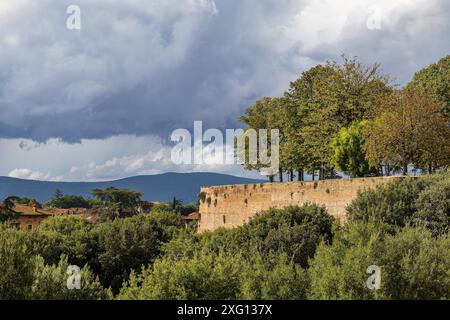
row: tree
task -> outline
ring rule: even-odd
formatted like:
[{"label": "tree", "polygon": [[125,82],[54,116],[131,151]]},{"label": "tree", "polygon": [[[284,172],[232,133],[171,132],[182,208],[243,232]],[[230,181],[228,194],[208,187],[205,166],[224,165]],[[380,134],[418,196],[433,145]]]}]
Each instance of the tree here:
[{"label": "tree", "polygon": [[[258,156],[261,151],[259,145],[259,129],[266,129],[270,136],[270,130],[275,129],[279,130],[280,140],[281,145],[284,138],[284,132],[283,121],[280,120],[285,109],[284,106],[286,100],[282,98],[274,98],[264,97],[245,110],[245,114],[240,117],[239,121],[247,125],[249,127],[245,129],[242,136],[236,137],[239,139],[245,139],[245,150],[238,150],[235,144],[235,150],[239,159],[244,161],[244,168],[247,170],[256,170],[260,171],[266,169],[269,165],[260,162],[260,157],[258,157],[256,163],[250,163],[249,153],[250,153],[248,140],[247,140],[246,136],[250,129],[255,130],[258,148]],[[267,150],[269,157],[271,154],[271,144],[270,137],[267,137]],[[283,168],[279,167],[280,182],[283,178]],[[274,179],[274,174],[269,173],[268,176],[272,183]],[[281,154],[283,149],[280,145],[280,152]]]},{"label": "tree", "polygon": [[449,190],[450,184],[449,173],[445,173],[435,174],[418,178],[405,178],[388,183],[360,193],[347,207],[347,217],[350,222],[362,222],[367,223],[372,221],[385,224],[388,231],[393,234],[398,231],[398,229],[408,225],[426,227],[435,236],[447,233],[450,228],[450,203]]},{"label": "tree", "polygon": [[58,194],[56,193],[54,197],[48,202],[45,204],[49,207],[56,208],[70,209],[68,208],[86,208],[86,209],[90,208],[90,203],[85,199],[81,196],[75,195],[66,195]]},{"label": "tree", "polygon": [[30,289],[33,282],[33,257],[28,248],[22,232],[18,230],[12,229],[0,224],[0,300],[19,299],[28,299],[30,296]]},{"label": "tree", "polygon": [[416,210],[412,217],[413,223],[417,225],[422,225],[431,231],[434,236],[446,234],[450,231],[450,173],[442,174],[442,178],[435,181],[426,187],[418,196],[414,204]]},{"label": "tree", "polygon": [[165,257],[156,261],[152,267],[143,269],[140,275],[133,274],[128,282],[122,289],[119,295],[119,299],[166,299],[179,300],[212,299],[217,300],[240,299],[301,299],[305,298],[308,285],[306,274],[301,268],[290,263],[285,254],[272,255],[270,263],[266,263],[256,249],[252,251],[245,253],[241,251],[235,252],[227,252],[223,251],[216,253],[209,251],[195,253],[190,257],[185,257],[175,260]]},{"label": "tree", "polygon": [[16,203],[20,198],[15,196],[11,196],[6,198],[3,202],[3,205],[0,205],[0,223],[16,218],[18,214],[13,209]]},{"label": "tree", "polygon": [[44,258],[46,263],[51,265],[58,264],[62,255],[65,255],[70,263],[81,266],[89,264],[94,268],[97,264],[97,240],[92,231],[93,225],[85,220],[79,215],[62,215],[48,218],[42,222],[39,228],[27,233],[27,236],[30,249],[35,255],[39,255]]},{"label": "tree", "polygon": [[286,253],[291,260],[303,267],[307,267],[308,263],[308,259],[312,257],[318,244],[323,240],[329,243],[332,239],[332,227],[335,220],[324,208],[314,204],[306,204],[300,207],[298,206],[292,206],[281,209],[271,209],[259,213],[238,231],[241,235],[247,239],[251,239],[248,243],[242,242],[238,245],[241,247],[257,243],[263,255],[267,255],[272,252]]},{"label": "tree", "polygon": [[57,199],[63,196],[63,194],[61,190],[60,189],[56,189],[55,194],[54,192],[54,197],[52,198]]},{"label": "tree", "polygon": [[412,80],[408,84],[406,88],[422,90],[437,101],[443,102],[444,106],[443,110],[446,114],[447,118],[450,117],[450,55],[447,55],[435,63],[415,73]]},{"label": "tree", "polygon": [[403,227],[410,222],[416,210],[415,205],[415,201],[421,192],[425,189],[429,182],[423,179],[417,178],[404,178],[386,184],[377,186],[376,188],[359,193],[357,197],[351,202],[347,208],[347,216],[349,221],[361,221],[367,223],[372,221],[389,225],[389,229],[393,234],[399,227]]},{"label": "tree", "polygon": [[111,292],[103,288],[98,279],[92,272],[87,265],[81,268],[80,277],[80,288],[70,289],[66,286],[69,275],[67,273],[69,266],[67,257],[62,256],[57,265],[46,265],[44,259],[37,255],[34,260],[34,280],[30,290],[32,299],[37,300],[91,300],[108,299],[112,298]]},{"label": "tree", "polygon": [[[308,271],[311,279],[311,288],[308,298],[314,299],[448,299],[450,295],[450,278],[448,274],[448,262],[450,258],[450,240],[448,236],[437,238],[433,238],[428,230],[421,228],[405,227],[397,233],[392,235],[384,231],[382,225],[358,222],[348,224],[340,231],[336,235],[332,245],[321,244],[318,248],[315,256]],[[374,265],[380,267],[381,273],[380,289],[371,291],[366,284],[370,275],[366,271],[368,267]]]},{"label": "tree", "polygon": [[291,83],[286,95],[290,102],[297,106],[297,118],[299,122],[296,137],[299,144],[295,151],[303,154],[302,163],[312,175],[319,169],[319,178],[335,175],[332,162],[333,152],[331,142],[341,128],[350,126],[354,122],[370,118],[377,101],[391,91],[388,77],[380,74],[379,65],[364,66],[355,58],[351,59],[344,56],[344,62],[340,65],[335,62],[330,62],[325,65],[318,65],[305,72],[295,81]]},{"label": "tree", "polygon": [[102,205],[93,207],[95,211],[99,211],[104,219],[113,219],[119,217],[131,216],[136,214],[138,205],[141,201],[141,193],[133,190],[125,189],[120,189],[113,187],[109,187],[103,190],[101,189],[95,189],[91,191],[94,197],[103,203]]},{"label": "tree", "polygon": [[358,123],[353,123],[349,128],[342,128],[332,142],[334,153],[332,163],[340,170],[353,177],[360,177],[377,174],[376,170],[370,167],[363,148],[364,142],[363,132],[365,124],[367,126],[367,121],[365,120]]},{"label": "tree", "polygon": [[447,121],[441,112],[443,106],[432,99],[426,94],[420,91],[406,89],[396,92],[382,99],[376,110],[376,118],[366,128],[364,137],[365,141],[364,148],[370,165],[376,167],[382,164],[400,168],[406,176],[408,169],[408,165],[412,164],[420,168],[426,167],[430,173],[440,167],[450,164],[450,129]]},{"label": "tree", "polygon": [[142,265],[147,266],[160,254],[161,244],[170,240],[173,234],[173,228],[179,228],[181,225],[181,218],[175,214],[162,213],[148,215],[142,214],[131,217],[104,222],[97,225],[93,231],[98,241],[97,257],[98,261],[98,268],[97,272],[103,285],[112,287],[114,293],[117,293],[124,280],[127,280],[132,269],[140,269]]}]

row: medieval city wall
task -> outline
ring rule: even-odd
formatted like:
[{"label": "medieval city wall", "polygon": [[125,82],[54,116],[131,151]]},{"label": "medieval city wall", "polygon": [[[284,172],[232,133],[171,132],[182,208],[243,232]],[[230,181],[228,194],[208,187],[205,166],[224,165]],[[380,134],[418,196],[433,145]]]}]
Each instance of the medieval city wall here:
[{"label": "medieval city wall", "polygon": [[220,227],[230,228],[244,224],[257,213],[272,207],[280,208],[292,205],[301,205],[307,202],[315,203],[326,206],[329,213],[341,221],[345,221],[346,207],[357,195],[359,191],[370,189],[394,179],[401,179],[401,177],[376,177],[372,178],[339,179],[301,182],[272,183],[202,187],[200,194],[200,213],[199,232],[216,229]]}]

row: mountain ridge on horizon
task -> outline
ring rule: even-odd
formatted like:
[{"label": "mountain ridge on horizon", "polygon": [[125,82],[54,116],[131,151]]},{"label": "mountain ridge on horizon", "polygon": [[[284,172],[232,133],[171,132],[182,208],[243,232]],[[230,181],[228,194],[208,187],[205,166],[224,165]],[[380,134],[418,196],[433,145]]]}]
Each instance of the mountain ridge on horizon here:
[{"label": "mountain ridge on horizon", "polygon": [[150,201],[170,201],[175,197],[186,203],[192,202],[197,200],[200,187],[213,185],[246,184],[266,182],[266,180],[240,177],[226,174],[205,172],[181,173],[172,172],[162,173],[163,174],[133,176],[114,180],[93,182],[72,182],[52,181],[30,180],[4,176],[0,176],[0,201],[9,196],[13,195],[35,199],[41,202],[47,201],[51,199],[57,189],[61,190],[63,194],[78,195],[85,197],[91,197],[91,191],[95,188],[106,188],[112,186],[119,188],[127,188],[142,192],[142,199]]}]

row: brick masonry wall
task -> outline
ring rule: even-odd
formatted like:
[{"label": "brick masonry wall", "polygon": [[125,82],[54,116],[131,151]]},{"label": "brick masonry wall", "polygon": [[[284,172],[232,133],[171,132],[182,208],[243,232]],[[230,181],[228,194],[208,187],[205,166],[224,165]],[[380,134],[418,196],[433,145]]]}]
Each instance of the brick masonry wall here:
[{"label": "brick masonry wall", "polygon": [[300,182],[255,184],[202,187],[200,191],[201,198],[199,211],[201,215],[198,231],[214,230],[220,227],[230,228],[244,224],[257,213],[272,207],[280,208],[292,205],[299,205],[309,202],[325,206],[330,214],[336,217],[341,221],[345,221],[345,208],[357,195],[359,191],[370,189],[382,184],[403,177],[376,177],[370,178],[342,179]]}]

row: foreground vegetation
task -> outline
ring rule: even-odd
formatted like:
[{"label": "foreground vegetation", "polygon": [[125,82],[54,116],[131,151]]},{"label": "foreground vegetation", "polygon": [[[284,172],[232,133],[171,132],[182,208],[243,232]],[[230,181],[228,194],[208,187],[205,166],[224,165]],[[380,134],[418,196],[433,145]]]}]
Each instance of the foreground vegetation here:
[{"label": "foreground vegetation", "polygon": [[[167,207],[161,207],[144,214],[110,215],[96,223],[87,222],[78,216],[72,215],[49,218],[37,230],[26,232],[0,225],[0,299],[450,299],[450,173],[444,172],[418,178],[405,178],[360,194],[348,207],[348,222],[341,227],[323,208],[313,204],[270,210],[261,213],[244,226],[229,230],[222,229],[197,235],[192,229],[181,227],[181,215]],[[81,289],[67,289],[68,265],[81,266]],[[367,268],[372,265],[381,267],[381,287],[377,290],[370,290],[366,284],[368,277]],[[108,203],[107,209],[113,204],[120,207],[119,203]]]}]

